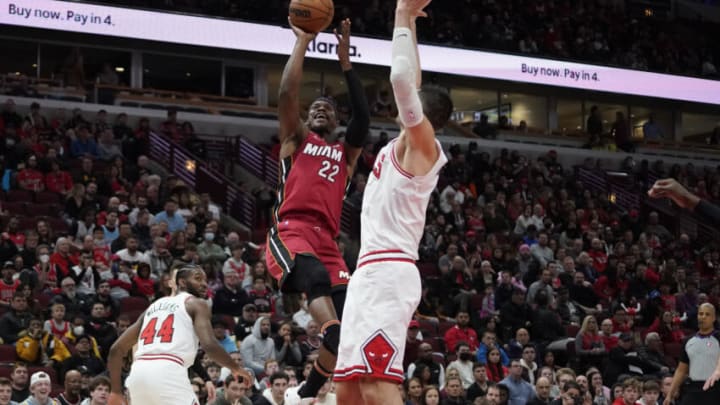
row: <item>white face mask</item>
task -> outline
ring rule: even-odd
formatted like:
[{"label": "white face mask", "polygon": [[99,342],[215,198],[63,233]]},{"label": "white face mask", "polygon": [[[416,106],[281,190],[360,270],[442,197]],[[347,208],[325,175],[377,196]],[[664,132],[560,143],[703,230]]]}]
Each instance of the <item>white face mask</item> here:
[{"label": "white face mask", "polygon": [[82,326],[76,326],[74,327],[73,328],[73,333],[75,336],[76,337],[80,336],[84,334],[84,327]]},{"label": "white face mask", "polygon": [[46,254],[43,254],[42,256],[41,254],[39,258],[41,263],[45,264],[49,262],[50,256]]}]

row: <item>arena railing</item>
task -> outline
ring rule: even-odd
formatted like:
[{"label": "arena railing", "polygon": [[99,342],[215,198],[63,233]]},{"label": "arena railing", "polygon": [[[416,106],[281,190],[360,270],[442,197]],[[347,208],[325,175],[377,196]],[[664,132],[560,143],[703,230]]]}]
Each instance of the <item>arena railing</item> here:
[{"label": "arena railing", "polygon": [[255,204],[255,198],[241,188],[241,186],[215,168],[205,160],[199,158],[183,147],[173,142],[166,136],[154,132],[150,133],[150,157],[197,192],[201,193],[205,192],[209,193],[212,201],[221,206],[225,212],[253,231],[256,225]]}]

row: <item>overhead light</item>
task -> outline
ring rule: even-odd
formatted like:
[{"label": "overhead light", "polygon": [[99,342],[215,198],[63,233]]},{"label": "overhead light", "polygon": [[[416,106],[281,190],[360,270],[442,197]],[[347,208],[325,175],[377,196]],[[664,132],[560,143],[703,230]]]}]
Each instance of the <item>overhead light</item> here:
[{"label": "overhead light", "polygon": [[191,77],[191,73],[190,72],[186,72],[186,77]]},{"label": "overhead light", "polygon": [[118,66],[119,67],[115,67],[115,71],[119,73],[121,73],[125,72],[125,68],[124,67]]},{"label": "overhead light", "polygon": [[36,64],[32,64],[33,69],[34,68],[37,68],[38,65]]},{"label": "overhead light", "polygon": [[185,169],[190,172],[193,173],[195,172],[196,166],[196,162],[193,160],[186,160],[185,165]]}]

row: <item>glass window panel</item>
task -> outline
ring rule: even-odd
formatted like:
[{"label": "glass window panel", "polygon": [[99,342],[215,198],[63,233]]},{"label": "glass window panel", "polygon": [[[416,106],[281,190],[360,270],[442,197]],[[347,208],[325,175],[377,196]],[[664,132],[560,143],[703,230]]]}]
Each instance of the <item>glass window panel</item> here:
[{"label": "glass window panel", "polygon": [[548,128],[547,117],[547,97],[516,93],[501,93],[501,109],[505,115],[505,107],[507,104],[508,112],[508,126],[515,128],[521,124],[521,120],[525,122],[526,127],[535,132],[543,132]]},{"label": "glass window panel", "polygon": [[555,132],[564,134],[573,133],[577,131],[582,131],[584,127],[582,108],[582,100],[578,99],[557,99],[557,128],[550,128]]},{"label": "glass window panel", "polygon": [[682,113],[682,121],[680,128],[681,135],[683,140],[691,140],[704,141],[713,132],[714,128],[720,126],[720,114],[706,114],[686,113]]},{"label": "glass window panel", "polygon": [[639,140],[644,139],[650,140],[655,139],[672,139],[673,119],[672,111],[655,108],[640,106],[631,106],[631,115],[632,133],[633,137]]},{"label": "glass window panel", "polygon": [[[499,115],[497,105],[498,101],[497,98],[498,92],[491,90],[485,90],[463,87],[452,87],[450,94],[453,101],[456,113],[454,117],[455,120],[465,124],[470,123],[479,122],[482,114],[488,115],[488,122],[494,124],[498,123]],[[509,104],[505,103],[502,107],[502,115],[508,115],[510,112]]]},{"label": "glass window panel", "polygon": [[225,95],[230,97],[245,98],[250,98],[255,97],[255,90],[254,86],[255,78],[255,74],[254,69],[246,67],[230,66],[226,66],[225,71],[226,75],[225,80]]},{"label": "glass window panel", "polygon": [[143,54],[143,86],[147,88],[208,94],[220,94],[222,65],[220,61],[203,59],[197,59],[166,55]]},{"label": "glass window panel", "polygon": [[35,77],[37,74],[37,44],[29,42],[4,39],[0,41],[0,53],[6,57],[0,58],[0,74],[14,73],[13,74],[19,73],[26,76]]}]

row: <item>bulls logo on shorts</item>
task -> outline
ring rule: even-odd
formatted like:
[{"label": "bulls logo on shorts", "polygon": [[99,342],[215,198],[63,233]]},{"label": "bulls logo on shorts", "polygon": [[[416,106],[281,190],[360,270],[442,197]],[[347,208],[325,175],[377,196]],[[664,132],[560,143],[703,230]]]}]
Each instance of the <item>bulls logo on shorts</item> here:
[{"label": "bulls logo on shorts", "polygon": [[382,330],[379,330],[368,340],[363,344],[362,349],[363,355],[365,362],[368,367],[371,374],[385,374],[389,371],[394,359],[397,354],[397,349],[390,341]]}]

